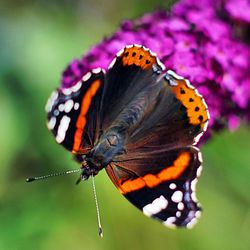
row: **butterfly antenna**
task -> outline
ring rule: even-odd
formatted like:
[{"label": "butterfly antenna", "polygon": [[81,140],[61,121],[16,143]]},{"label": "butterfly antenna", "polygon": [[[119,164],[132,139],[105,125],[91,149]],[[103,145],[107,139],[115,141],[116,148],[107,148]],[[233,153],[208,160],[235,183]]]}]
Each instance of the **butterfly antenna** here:
[{"label": "butterfly antenna", "polygon": [[94,175],[93,174],[91,175],[93,190],[94,196],[96,207],[97,216],[98,224],[98,233],[101,238],[103,237],[103,230],[101,225],[100,214],[98,202],[97,197],[95,185],[94,179]]},{"label": "butterfly antenna", "polygon": [[79,172],[81,171],[80,167],[79,169],[72,170],[68,170],[63,172],[55,173],[47,175],[36,177],[30,177],[26,179],[26,182],[31,182],[35,181],[42,180],[49,178],[54,177],[65,175],[71,174],[74,173]]}]

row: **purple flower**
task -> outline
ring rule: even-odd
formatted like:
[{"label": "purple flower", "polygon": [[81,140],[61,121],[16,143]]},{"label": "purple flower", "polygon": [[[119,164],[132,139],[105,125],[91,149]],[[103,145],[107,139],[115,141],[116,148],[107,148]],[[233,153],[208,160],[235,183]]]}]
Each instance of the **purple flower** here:
[{"label": "purple flower", "polygon": [[232,131],[236,130],[239,126],[240,122],[240,121],[239,117],[235,115],[231,115],[228,120],[229,130]]},{"label": "purple flower", "polygon": [[235,2],[235,0],[228,0],[227,2],[226,0],[225,8],[228,13],[233,20],[240,22],[244,22],[248,24],[250,24],[250,14],[249,16],[250,10],[250,4],[249,0],[243,0]]},{"label": "purple flower", "polygon": [[[250,3],[246,0],[239,0],[236,5],[234,0],[183,0],[176,3],[173,7],[170,13],[163,11],[158,11],[145,15],[137,20],[125,20],[117,31],[110,37],[105,39],[100,43],[92,47],[87,54],[80,59],[73,60],[63,73],[62,78],[62,88],[66,88],[75,84],[85,73],[94,68],[99,67],[106,69],[113,58],[118,51],[128,44],[140,44],[149,48],[156,53],[167,69],[171,69],[190,80],[193,85],[197,87],[199,91],[204,97],[209,107],[211,118],[209,125],[209,133],[212,130],[219,130],[226,126],[231,130],[235,130],[239,125],[241,118],[250,121],[250,56],[249,35],[250,16],[246,14],[250,12]],[[209,138],[210,133],[205,137]]]}]

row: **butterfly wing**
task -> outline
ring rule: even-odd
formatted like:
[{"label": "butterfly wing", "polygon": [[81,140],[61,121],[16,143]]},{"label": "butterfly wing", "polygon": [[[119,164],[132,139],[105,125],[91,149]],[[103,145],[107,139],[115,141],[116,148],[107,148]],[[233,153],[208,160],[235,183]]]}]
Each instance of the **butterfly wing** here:
[{"label": "butterfly wing", "polygon": [[106,170],[111,180],[122,194],[134,205],[141,210],[145,215],[159,220],[167,226],[172,227],[177,226],[190,228],[197,220],[200,215],[200,207],[197,201],[195,190],[197,179],[201,172],[201,155],[199,150],[193,146],[159,153],[147,153],[140,158],[129,161],[119,162],[114,162],[107,167]]},{"label": "butterfly wing", "polygon": [[117,118],[118,114],[132,101],[137,94],[147,87],[155,83],[158,76],[162,71],[164,67],[157,58],[154,54],[147,49],[142,46],[136,45],[131,46],[127,46],[121,51],[117,55],[110,65],[106,76],[106,80],[103,93],[102,104],[101,108],[102,110],[102,126],[103,130],[109,127],[113,121]]},{"label": "butterfly wing", "polygon": [[[112,124],[113,125],[118,116],[133,100],[138,99],[138,93],[143,93],[139,101],[145,106],[143,115],[144,117],[134,126],[129,128],[128,139],[126,149],[137,154],[137,148],[141,151],[142,147],[147,148],[157,147],[160,145],[165,148],[179,147],[190,145],[197,142],[202,134],[206,129],[209,117],[207,106],[202,96],[198,94],[197,90],[185,79],[170,71],[163,73],[164,66],[162,64],[153,53],[141,46],[130,46],[119,52],[108,70],[104,88],[101,108],[102,112],[101,124],[104,131]],[[128,120],[133,118],[124,116]],[[133,108],[137,108],[136,104]]]},{"label": "butterfly wing", "polygon": [[168,71],[157,84],[161,86],[161,89],[157,97],[157,103],[148,115],[133,132],[130,137],[126,147],[127,152],[136,155],[141,152],[145,152],[153,150],[161,150],[161,148],[176,148],[196,144],[201,136],[206,131],[209,118],[208,108],[203,98],[194,87],[190,85],[189,81],[176,75],[173,71]]},{"label": "butterfly wing", "polygon": [[[114,103],[110,108],[110,112],[114,110],[122,109],[128,102],[127,98],[135,98],[135,88],[137,93],[141,93],[146,107],[144,116],[137,125],[130,130],[127,139],[124,153],[114,158],[112,163],[106,169],[107,173],[120,192],[132,203],[147,215],[160,220],[167,226],[178,226],[191,227],[200,215],[200,207],[197,202],[195,194],[195,185],[201,169],[201,154],[198,149],[191,145],[198,142],[200,137],[206,129],[209,117],[207,106],[202,98],[195,89],[187,80],[180,77],[171,71],[164,73],[154,65],[161,65],[160,63],[156,64],[158,60],[154,58],[154,62],[144,69],[144,64],[133,59],[133,54],[138,55],[138,48],[134,53],[134,48],[129,48],[129,53],[125,49],[122,54],[118,56],[119,59],[109,71],[108,73],[115,78],[116,72],[121,72],[127,69],[133,84],[127,83],[128,87],[124,92],[128,97],[124,97],[121,94],[119,99],[121,105]],[[132,71],[132,67],[137,67],[139,74]],[[116,79],[114,82],[119,83]],[[126,75],[122,76],[126,79]]]},{"label": "butterfly wing", "polygon": [[88,73],[76,84],[73,87],[65,89],[59,89],[53,92],[46,105],[46,109],[48,116],[48,121],[47,125],[49,129],[55,137],[56,141],[67,149],[75,154],[83,154],[88,152],[91,148],[95,140],[98,136],[100,127],[99,122],[100,120],[99,115],[101,98],[103,89],[104,73],[100,68]]}]

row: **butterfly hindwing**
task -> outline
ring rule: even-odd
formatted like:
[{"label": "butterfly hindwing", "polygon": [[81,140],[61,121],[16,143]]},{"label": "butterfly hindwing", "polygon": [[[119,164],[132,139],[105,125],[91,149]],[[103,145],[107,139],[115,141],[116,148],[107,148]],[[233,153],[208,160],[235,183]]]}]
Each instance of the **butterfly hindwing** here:
[{"label": "butterfly hindwing", "polygon": [[100,70],[95,70],[83,76],[82,80],[75,84],[73,87],[65,89],[59,89],[53,92],[47,103],[46,110],[48,114],[48,121],[47,125],[48,127],[54,135],[57,142],[73,153],[86,153],[91,149],[94,140],[98,137],[99,129],[99,112],[104,79],[104,73]]},{"label": "butterfly hindwing", "polygon": [[194,147],[188,147],[175,150],[159,153],[146,154],[140,158],[132,160],[120,162],[113,162],[106,170],[110,178],[121,193],[134,205],[141,210],[145,215],[159,220],[167,226],[172,227],[177,226],[190,228],[197,220],[200,215],[201,208],[197,202],[195,190],[197,179],[201,171],[201,155],[198,149]]}]

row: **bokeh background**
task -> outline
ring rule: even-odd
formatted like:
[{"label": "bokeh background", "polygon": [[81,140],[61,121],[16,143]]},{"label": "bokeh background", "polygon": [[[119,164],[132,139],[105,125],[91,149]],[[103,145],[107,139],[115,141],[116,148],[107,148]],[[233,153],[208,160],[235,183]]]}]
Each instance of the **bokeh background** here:
[{"label": "bokeh background", "polygon": [[91,181],[75,186],[77,175],[67,176],[29,184],[25,182],[26,177],[77,168],[77,164],[73,162],[70,154],[56,143],[46,127],[44,106],[51,91],[59,85],[61,71],[74,58],[78,58],[94,44],[101,41],[104,37],[115,31],[122,19],[137,17],[160,7],[169,8],[172,1],[149,0],[145,1],[120,0],[52,1],[12,0],[0,4],[0,164],[0,250],[19,249],[77,249],[107,249],[111,250],[136,249],[172,249],[210,250],[221,249],[250,249],[250,129],[243,123],[237,132],[231,133],[226,130],[218,134],[214,134],[211,140],[202,147],[204,162],[203,173],[198,185],[198,196],[204,210],[202,217],[193,230],[171,230],[164,227],[159,223],[144,216],[121,196],[103,171],[96,178],[96,183],[105,238],[100,239],[97,232],[96,214],[92,191]]}]

